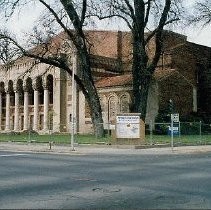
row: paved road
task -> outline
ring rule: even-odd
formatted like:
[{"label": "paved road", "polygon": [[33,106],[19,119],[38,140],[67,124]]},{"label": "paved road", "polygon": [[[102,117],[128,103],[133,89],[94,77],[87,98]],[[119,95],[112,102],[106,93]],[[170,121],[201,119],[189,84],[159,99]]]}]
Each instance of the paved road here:
[{"label": "paved road", "polygon": [[195,153],[189,154],[142,154],[136,150],[134,153],[124,154],[105,153],[101,154],[78,154],[68,155],[10,152],[0,151],[0,208],[19,209],[27,208],[28,209],[97,209],[149,209],[165,208],[174,209],[179,208],[200,209],[211,208],[211,152],[196,154]]}]

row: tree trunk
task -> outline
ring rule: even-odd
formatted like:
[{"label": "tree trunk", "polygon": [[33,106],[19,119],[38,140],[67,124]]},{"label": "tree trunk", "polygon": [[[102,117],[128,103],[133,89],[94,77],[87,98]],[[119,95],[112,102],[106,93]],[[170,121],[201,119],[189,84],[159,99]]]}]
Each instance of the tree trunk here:
[{"label": "tree trunk", "polygon": [[150,82],[151,79],[150,78],[143,75],[138,79],[137,80],[135,76],[133,79],[134,82],[135,80],[136,85],[133,86],[133,94],[132,98],[133,98],[132,112],[137,113],[141,113],[141,118],[144,122],[145,120],[147,108],[147,104],[148,94]]},{"label": "tree trunk", "polygon": [[91,67],[90,63],[89,56],[86,51],[82,51],[82,49],[79,53],[79,55],[81,63],[81,70],[80,75],[82,79],[84,86],[86,90],[83,92],[88,103],[91,113],[92,122],[93,124],[96,137],[100,137],[98,138],[104,137],[104,131],[102,113],[101,106],[98,94],[91,75]]},{"label": "tree trunk", "polygon": [[93,124],[96,137],[100,137],[98,138],[104,137],[104,129],[103,125],[102,112],[100,103],[96,88],[93,86],[91,86],[87,89],[89,89],[89,94],[85,94],[85,97],[87,101],[90,108],[92,121]]},{"label": "tree trunk", "polygon": [[141,36],[141,35],[134,31],[133,32],[133,63],[132,67],[133,79],[133,85],[132,106],[132,112],[141,113],[141,118],[145,121],[147,106],[147,102],[149,86],[152,75],[148,70],[147,67],[148,57],[145,51],[144,42],[140,37],[144,37],[144,35]]},{"label": "tree trunk", "polygon": [[96,137],[100,137],[100,138],[104,136],[104,129],[103,124],[102,113],[100,104],[99,99],[98,97],[91,97],[90,104],[91,110],[92,110],[91,114],[92,120],[94,127],[94,129]]},{"label": "tree trunk", "polygon": [[61,2],[69,17],[73,25],[74,29],[75,29],[73,34],[70,30],[66,30],[66,31],[73,43],[77,50],[81,66],[80,72],[78,76],[79,76],[83,84],[84,88],[82,89],[91,111],[92,123],[93,123],[96,134],[97,135],[95,136],[102,137],[104,132],[101,107],[98,94],[96,89],[94,83],[92,75],[91,68],[89,52],[87,48],[87,42],[86,37],[83,30],[83,27],[86,15],[87,5],[87,1],[83,1],[82,9],[82,13],[80,17],[77,12],[77,7],[72,0],[61,0]]}]

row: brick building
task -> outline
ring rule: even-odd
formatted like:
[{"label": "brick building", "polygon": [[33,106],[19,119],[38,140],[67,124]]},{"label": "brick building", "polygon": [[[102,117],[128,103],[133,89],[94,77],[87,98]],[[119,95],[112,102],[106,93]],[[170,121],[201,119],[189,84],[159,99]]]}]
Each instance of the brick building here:
[{"label": "brick building", "polygon": [[[76,111],[75,116],[77,120],[77,131],[81,133],[92,132],[92,125],[88,106],[82,93],[76,88],[74,93],[78,99],[72,104],[71,85],[71,77],[63,70],[43,64],[34,65],[35,61],[27,58],[22,58],[15,61],[14,66],[1,66],[0,77],[0,128],[1,132],[20,131],[31,128],[41,133],[45,133],[52,129],[55,132],[70,132],[70,125],[71,107],[74,106]],[[170,31],[165,31],[164,36],[164,45],[162,54],[150,86],[147,111],[146,122],[154,121],[160,110],[165,109],[170,99],[174,101],[175,110],[183,116],[195,113],[211,116],[211,48],[195,44],[187,41],[187,37]],[[126,112],[130,111],[132,85],[131,68],[132,63],[131,58],[132,53],[131,44],[131,36],[130,32],[110,31],[87,31],[86,33],[90,51],[92,69],[96,84],[100,97],[102,107],[104,123],[106,129],[113,122],[117,113]],[[67,42],[63,33],[55,37],[56,46],[62,52],[65,48]],[[148,47],[149,58],[154,53],[154,40],[151,40]],[[69,54],[71,59],[77,59],[77,55],[74,54],[74,50],[68,48],[65,53]],[[77,73],[80,74],[80,62],[71,62],[73,68],[77,68]]]}]

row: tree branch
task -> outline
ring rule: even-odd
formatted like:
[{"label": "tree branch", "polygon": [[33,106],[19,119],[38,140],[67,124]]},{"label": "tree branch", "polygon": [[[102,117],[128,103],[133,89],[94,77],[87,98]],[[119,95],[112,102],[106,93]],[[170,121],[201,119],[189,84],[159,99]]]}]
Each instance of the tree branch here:
[{"label": "tree branch", "polygon": [[153,72],[156,67],[160,57],[161,51],[162,53],[163,39],[162,35],[163,33],[163,27],[165,26],[167,19],[168,15],[171,5],[171,0],[165,0],[165,5],[160,19],[159,24],[155,33],[155,39],[156,47],[154,57],[151,64],[150,63],[149,70]]},{"label": "tree branch", "polygon": [[81,17],[81,25],[83,25],[86,17],[87,4],[87,0],[83,0],[83,3]]},{"label": "tree branch", "polygon": [[70,37],[71,38],[74,40],[74,34],[69,30],[68,29],[63,23],[59,17],[58,16],[56,12],[51,8],[49,4],[48,4],[44,1],[43,0],[39,0],[53,15],[58,23]]},{"label": "tree branch", "polygon": [[144,27],[146,27],[147,23],[148,23],[149,17],[151,6],[151,0],[150,0],[145,4],[147,4],[146,15],[145,16]]},{"label": "tree branch", "polygon": [[130,12],[130,18],[131,16],[132,20],[135,20],[135,14],[134,10],[132,6],[128,0],[124,0]]}]

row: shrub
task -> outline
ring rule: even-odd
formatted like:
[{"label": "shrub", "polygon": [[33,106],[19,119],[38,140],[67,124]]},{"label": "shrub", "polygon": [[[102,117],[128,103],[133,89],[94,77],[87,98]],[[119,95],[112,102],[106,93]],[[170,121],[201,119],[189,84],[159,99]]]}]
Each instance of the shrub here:
[{"label": "shrub", "polygon": [[156,124],[155,126],[155,130],[153,132],[154,134],[161,135],[166,135],[168,132],[168,126],[170,125],[166,124]]},{"label": "shrub", "polygon": [[180,124],[180,128],[181,134],[186,135],[199,135],[200,133],[200,122],[184,122]]}]

